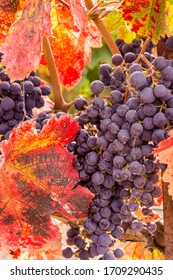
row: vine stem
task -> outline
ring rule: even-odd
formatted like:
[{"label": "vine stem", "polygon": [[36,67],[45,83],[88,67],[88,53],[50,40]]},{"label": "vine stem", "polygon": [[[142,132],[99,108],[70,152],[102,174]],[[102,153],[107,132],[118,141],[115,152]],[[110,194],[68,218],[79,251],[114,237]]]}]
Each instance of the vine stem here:
[{"label": "vine stem", "polygon": [[165,260],[172,260],[173,258],[173,218],[172,214],[173,210],[173,202],[172,198],[169,194],[169,184],[165,182],[162,181],[163,202],[164,221],[164,233],[165,251]]},{"label": "vine stem", "polygon": [[54,109],[60,110],[64,112],[67,112],[74,103],[74,100],[69,103],[67,103],[65,102],[63,97],[61,88],[60,83],[58,72],[56,67],[54,58],[50,43],[48,38],[45,34],[43,37],[43,49],[46,61],[50,76],[51,79],[54,96],[54,100],[55,104]]},{"label": "vine stem", "polygon": [[[96,25],[98,29],[101,33],[104,39],[112,54],[120,54],[120,52],[115,42],[109,32],[107,28],[102,20],[99,15],[99,11],[98,13],[93,13],[93,15],[92,19],[95,24]],[[93,0],[84,0],[85,2],[86,8],[87,6],[88,12],[93,9],[95,7],[92,1]]]},{"label": "vine stem", "polygon": [[[146,49],[146,48],[150,41],[150,38],[147,38],[144,43],[140,52],[137,58],[134,62],[134,63],[138,63],[141,58],[143,60],[144,55],[143,55]],[[147,66],[149,62],[150,63],[148,60],[147,60],[148,61]],[[144,61],[145,63],[147,62],[145,61]]]}]

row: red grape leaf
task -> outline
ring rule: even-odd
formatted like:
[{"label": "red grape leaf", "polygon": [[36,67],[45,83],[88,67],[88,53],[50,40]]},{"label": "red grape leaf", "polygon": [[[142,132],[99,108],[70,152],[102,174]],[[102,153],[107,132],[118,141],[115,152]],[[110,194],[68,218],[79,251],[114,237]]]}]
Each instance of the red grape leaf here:
[{"label": "red grape leaf", "polygon": [[10,77],[11,81],[16,80],[20,80],[26,77],[30,74],[32,70],[35,70],[38,65],[40,60],[41,48],[42,36],[43,34],[50,35],[51,24],[50,13],[50,8],[51,0],[39,0],[31,1],[33,0],[28,0],[21,16],[19,20],[13,24],[12,30],[9,36],[7,36],[3,44],[0,48],[0,52],[4,53],[2,60],[2,64],[6,65],[6,71]]},{"label": "red grape leaf", "polygon": [[161,163],[163,163],[167,165],[167,167],[163,174],[163,181],[169,183],[168,191],[169,193],[172,197],[173,199],[173,159],[173,131],[172,129],[169,133],[170,137],[165,140],[161,141],[158,146],[159,147],[154,149],[154,154],[157,155],[158,158]]},{"label": "red grape leaf", "polygon": [[132,31],[133,31],[140,36],[149,37],[154,41],[152,42],[157,42],[160,36],[164,34],[165,33],[166,25],[166,16],[165,12],[166,0],[142,0],[138,1],[132,0],[125,0],[119,9],[122,13],[125,21],[131,30]]},{"label": "red grape leaf", "polygon": [[9,139],[0,143],[0,147],[3,157],[0,168],[0,242],[2,247],[10,246],[33,247],[41,247],[48,242],[57,238],[58,232],[54,219],[51,218],[51,214],[56,213],[60,216],[70,220],[80,220],[87,217],[89,204],[94,195],[86,188],[80,186],[73,188],[79,180],[78,173],[73,167],[72,163],[74,159],[73,155],[69,153],[65,146],[74,139],[78,129],[78,124],[69,114],[58,119],[53,116],[43,128],[41,132],[37,135],[33,120],[27,121],[16,128],[14,128]]},{"label": "red grape leaf", "polygon": [[[75,86],[79,82],[81,78],[82,72],[87,64],[89,63],[91,56],[91,47],[101,47],[101,35],[92,21],[88,17],[86,12],[81,4],[81,1],[78,0],[74,1],[70,0],[66,1],[70,7],[68,8],[64,5],[60,4],[53,8],[52,9],[52,14],[53,22],[52,29],[52,36],[49,38],[54,55],[56,66],[58,70],[60,79],[63,85],[68,88]],[[57,4],[60,2],[56,0]]]}]

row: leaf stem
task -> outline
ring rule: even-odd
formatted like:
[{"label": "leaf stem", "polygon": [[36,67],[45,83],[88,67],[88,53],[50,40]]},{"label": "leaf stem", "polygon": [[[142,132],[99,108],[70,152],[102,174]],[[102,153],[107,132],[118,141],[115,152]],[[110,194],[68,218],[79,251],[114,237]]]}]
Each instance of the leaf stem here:
[{"label": "leaf stem", "polygon": [[55,105],[54,109],[60,110],[64,112],[67,112],[74,103],[74,100],[69,103],[67,103],[65,102],[63,97],[61,88],[60,83],[58,72],[56,67],[54,58],[50,43],[48,38],[45,34],[43,37],[43,49],[46,61],[50,76],[51,79],[54,96],[54,99]]},{"label": "leaf stem", "polygon": [[[107,28],[104,23],[100,17],[99,13],[99,9],[97,14],[95,11],[92,15],[94,15],[91,17],[93,21],[97,27],[98,29],[101,33],[104,39],[112,54],[120,54],[120,52],[115,42],[109,32]],[[94,8],[94,4],[93,4],[92,0],[84,0],[85,2],[85,4],[88,10],[88,12]]]}]

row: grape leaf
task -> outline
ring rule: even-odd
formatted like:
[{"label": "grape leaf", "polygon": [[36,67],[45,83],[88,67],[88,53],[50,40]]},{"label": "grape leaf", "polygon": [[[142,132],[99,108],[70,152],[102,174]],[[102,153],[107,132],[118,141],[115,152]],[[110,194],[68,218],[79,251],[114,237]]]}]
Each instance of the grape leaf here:
[{"label": "grape leaf", "polygon": [[173,154],[173,131],[172,129],[169,133],[170,137],[165,140],[164,140],[159,143],[158,148],[155,148],[154,150],[154,154],[157,155],[158,158],[160,162],[167,165],[167,167],[163,174],[163,181],[169,183],[168,191],[169,193],[172,197],[173,199],[173,179],[172,181],[173,175],[173,160],[172,162]]},{"label": "grape leaf", "polygon": [[0,52],[4,53],[2,60],[2,64],[6,65],[6,70],[11,79],[11,81],[16,80],[20,80],[26,77],[30,74],[32,70],[35,70],[38,65],[40,60],[41,48],[42,36],[43,34],[50,35],[51,22],[50,15],[50,8],[51,0],[27,0],[26,5],[21,16],[19,20],[13,24],[12,30],[9,36],[7,36],[4,42],[0,48]]},{"label": "grape leaf", "polygon": [[166,28],[166,16],[165,12],[166,4],[166,0],[142,0],[138,1],[132,0],[125,0],[119,9],[122,13],[124,19],[127,24],[131,30],[140,36],[152,38],[153,42],[157,42],[160,36],[160,35],[164,35]]},{"label": "grape leaf", "polygon": [[117,38],[125,39],[123,40],[127,43],[131,43],[132,40],[136,38],[136,36],[135,32],[131,32],[129,28],[127,26],[124,21],[121,13],[114,10],[114,11],[111,12],[104,18],[104,22],[109,32],[115,32],[116,30]]},{"label": "grape leaf", "polygon": [[0,7],[0,43],[2,43],[10,28],[12,23],[14,22],[16,13],[18,9],[19,3],[21,1],[17,0],[1,0]]},{"label": "grape leaf", "polygon": [[27,121],[23,123],[12,131],[9,139],[0,143],[0,147],[3,157],[0,166],[0,242],[2,247],[11,246],[30,246],[35,248],[41,247],[46,243],[57,238],[58,232],[56,225],[51,217],[54,213],[69,220],[80,220],[87,217],[90,200],[93,198],[93,194],[86,188],[80,186],[74,187],[79,180],[78,173],[74,168],[72,164],[74,157],[65,147],[69,142],[73,140],[78,129],[78,124],[69,114],[58,119],[53,116],[43,128],[41,132],[37,135],[33,120]]},{"label": "grape leaf", "polygon": [[[52,9],[52,16],[53,20],[52,31],[53,36],[49,38],[54,55],[56,66],[58,70],[60,79],[63,85],[68,88],[75,86],[79,82],[81,78],[82,72],[87,64],[89,63],[91,56],[91,47],[101,47],[101,35],[92,21],[88,19],[87,13],[84,9],[79,0],[74,1],[70,0],[71,1],[67,1],[69,8],[64,5],[60,4],[53,8]],[[55,1],[58,3],[60,1]]]}]

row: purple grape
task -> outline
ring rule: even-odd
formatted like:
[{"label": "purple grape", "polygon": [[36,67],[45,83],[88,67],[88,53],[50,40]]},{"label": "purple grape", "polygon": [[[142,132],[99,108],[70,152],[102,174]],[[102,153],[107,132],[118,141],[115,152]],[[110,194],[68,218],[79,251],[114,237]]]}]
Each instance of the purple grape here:
[{"label": "purple grape", "polygon": [[101,130],[106,132],[108,128],[108,127],[111,123],[111,119],[107,118],[109,119],[106,118],[102,120],[101,120],[100,124],[100,128]]},{"label": "purple grape", "polygon": [[121,199],[113,199],[111,203],[111,207],[113,211],[118,213],[119,212],[120,212],[121,207],[123,204],[123,200]]},{"label": "purple grape", "polygon": [[142,196],[143,192],[140,188],[133,188],[131,194],[132,197],[136,198],[140,198]]},{"label": "purple grape", "polygon": [[138,232],[142,231],[143,227],[143,223],[137,220],[134,220],[131,225],[131,227],[134,232]]},{"label": "purple grape", "polygon": [[110,97],[110,101],[112,105],[116,105],[115,104],[122,101],[123,100],[122,93],[118,90],[113,90],[112,92],[111,90]]},{"label": "purple grape", "polygon": [[114,225],[118,226],[121,225],[121,220],[118,213],[114,213],[111,217],[111,221]]},{"label": "purple grape", "polygon": [[167,66],[167,62],[165,58],[161,56],[158,56],[158,57],[154,59],[153,63],[155,67],[159,70],[161,70]]},{"label": "purple grape", "polygon": [[107,247],[111,244],[111,239],[110,235],[106,234],[101,234],[98,238],[97,240],[98,244],[102,246]]},{"label": "purple grape", "polygon": [[84,249],[80,249],[79,254],[79,259],[82,260],[88,260],[90,256],[90,255],[89,251],[88,251]]},{"label": "purple grape", "polygon": [[74,245],[75,245],[79,248],[83,248],[84,249],[86,245],[86,244],[82,237],[80,236],[75,236],[74,239]]},{"label": "purple grape", "polygon": [[104,85],[100,80],[96,80],[94,81],[90,84],[90,88],[94,95],[95,93],[96,95],[100,93],[104,90]]},{"label": "purple grape", "polygon": [[102,137],[98,137],[96,143],[99,148],[105,150],[107,149],[109,143],[105,138],[105,136],[100,136]]},{"label": "purple grape", "polygon": [[115,260],[114,254],[112,252],[108,252],[106,253],[102,256],[102,260]]},{"label": "purple grape", "polygon": [[71,248],[70,247],[66,247],[66,248],[62,250],[62,256],[65,258],[71,258],[73,255],[74,254]]},{"label": "purple grape", "polygon": [[92,151],[90,152],[86,155],[85,160],[88,165],[96,165],[99,161],[99,156],[96,152]]},{"label": "purple grape", "polygon": [[107,230],[108,229],[110,225],[110,221],[106,218],[104,218],[100,220],[99,223],[99,227],[103,230]]},{"label": "purple grape", "polygon": [[130,69],[129,67],[130,73],[132,73],[138,71],[142,72],[142,68],[140,64],[134,63],[130,66]]},{"label": "purple grape", "polygon": [[5,97],[1,99],[1,107],[4,111],[8,111],[14,108],[15,104],[13,99],[9,97]]},{"label": "purple grape", "polygon": [[10,83],[6,81],[2,81],[0,84],[0,93],[4,94],[4,93],[9,91],[10,89]]},{"label": "purple grape", "polygon": [[152,201],[152,197],[151,193],[147,192],[144,192],[140,198],[142,205],[147,205]]},{"label": "purple grape", "polygon": [[155,186],[151,193],[152,197],[157,198],[161,196],[162,192],[160,188]]},{"label": "purple grape", "polygon": [[88,106],[86,112],[89,118],[94,118],[98,116],[99,115],[99,111],[96,109],[95,108],[92,104]]},{"label": "purple grape", "polygon": [[138,71],[135,72],[130,75],[130,82],[133,88],[134,87],[135,89],[139,89],[141,88],[146,84],[147,80],[145,76],[142,72]]},{"label": "purple grape", "polygon": [[136,175],[140,175],[142,171],[142,163],[141,165],[138,161],[134,161],[130,163],[129,166],[129,170],[130,170],[132,174]]},{"label": "purple grape", "polygon": [[161,70],[161,74],[164,79],[170,81],[168,80],[173,80],[173,67],[171,66],[166,66],[165,68]]},{"label": "purple grape", "polygon": [[118,54],[114,54],[111,59],[113,64],[116,66],[120,65],[123,61],[123,59],[122,55]]},{"label": "purple grape", "polygon": [[166,125],[167,121],[167,119],[164,113],[160,112],[159,112],[155,114],[153,118],[153,124],[158,127],[161,128],[162,128]]},{"label": "purple grape", "polygon": [[104,199],[108,200],[112,195],[112,190],[104,187],[101,187],[100,192],[100,196],[103,200]]},{"label": "purple grape", "polygon": [[97,226],[96,223],[94,223],[91,219],[87,219],[84,224],[84,229],[90,234],[94,233],[96,229]]},{"label": "purple grape", "polygon": [[98,97],[96,97],[92,102],[94,108],[98,110],[101,109],[105,108],[104,107],[104,100],[102,98]]},{"label": "purple grape", "polygon": [[114,230],[111,232],[113,233],[111,233],[114,238],[119,239],[124,235],[124,229],[120,226],[116,226]]},{"label": "purple grape", "polygon": [[98,246],[94,245],[90,247],[89,250],[91,257],[94,257],[98,255],[96,247],[97,249],[97,247]]},{"label": "purple grape", "polygon": [[120,105],[117,109],[117,112],[120,117],[124,117],[126,113],[129,109],[129,107],[125,104]]},{"label": "purple grape", "polygon": [[125,116],[126,121],[128,121],[130,123],[136,122],[138,119],[138,114],[136,110],[128,110]]},{"label": "purple grape", "polygon": [[108,249],[108,247],[99,245],[98,243],[96,246],[96,247],[97,254],[101,255],[99,254],[103,254],[107,253]]},{"label": "purple grape", "polygon": [[163,140],[165,139],[165,131],[162,129],[158,129],[154,130],[154,131],[152,135],[152,141],[156,144],[157,144]]},{"label": "purple grape", "polygon": [[157,225],[156,224],[152,222],[148,222],[147,225],[147,231],[151,234],[155,233],[157,229]]},{"label": "purple grape", "polygon": [[131,201],[131,203],[130,201],[128,205],[127,205],[130,212],[132,212],[136,211],[139,207],[138,203],[135,201]]},{"label": "purple grape", "polygon": [[167,108],[165,112],[165,117],[170,120],[173,120],[173,108]]},{"label": "purple grape", "polygon": [[128,130],[124,129],[123,129],[119,130],[119,131],[117,136],[120,141],[124,143],[127,143],[128,142],[130,138],[130,134]]},{"label": "purple grape", "polygon": [[28,80],[26,80],[22,82],[22,88],[25,93],[29,93],[29,94],[33,92],[34,88],[34,86],[32,82]]},{"label": "purple grape", "polygon": [[18,83],[14,82],[10,84],[10,88],[11,94],[15,96],[20,95],[22,91],[21,87]]},{"label": "purple grape", "polygon": [[128,52],[124,55],[124,59],[126,63],[132,63],[134,60],[135,62],[136,56],[133,52]]},{"label": "purple grape", "polygon": [[32,83],[35,85],[33,86],[39,87],[40,86],[42,81],[41,80],[38,76],[34,76],[33,78],[32,76]]},{"label": "purple grape", "polygon": [[132,137],[138,137],[142,134],[143,130],[143,126],[139,123],[133,123],[131,127],[130,133]]},{"label": "purple grape", "polygon": [[119,247],[114,250],[114,254],[115,258],[122,258],[124,255],[124,250],[121,248]]},{"label": "purple grape", "polygon": [[44,96],[46,96],[50,95],[51,91],[51,90],[50,86],[46,85],[42,85],[40,88],[42,92],[43,97]]},{"label": "purple grape", "polygon": [[140,90],[140,99],[142,103],[146,103],[151,104],[156,98],[154,94],[153,89],[149,87],[145,87],[141,92]]},{"label": "purple grape", "polygon": [[87,105],[87,103],[86,99],[82,97],[79,97],[75,99],[74,104],[75,108],[80,111],[84,110]]},{"label": "purple grape", "polygon": [[8,125],[4,123],[1,123],[0,126],[0,134],[6,134],[6,133],[9,129]]},{"label": "purple grape", "polygon": [[112,213],[110,208],[108,207],[103,207],[102,209],[101,207],[100,213],[103,218],[109,218],[111,216],[111,212]]},{"label": "purple grape", "polygon": [[125,199],[126,199],[130,198],[131,194],[129,190],[124,189],[122,190],[121,190],[120,194],[120,198]]},{"label": "purple grape", "polygon": [[100,64],[99,70],[101,75],[106,76],[104,77],[109,77],[112,71],[112,68],[110,64],[106,63],[101,63],[103,64]]}]

